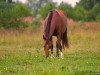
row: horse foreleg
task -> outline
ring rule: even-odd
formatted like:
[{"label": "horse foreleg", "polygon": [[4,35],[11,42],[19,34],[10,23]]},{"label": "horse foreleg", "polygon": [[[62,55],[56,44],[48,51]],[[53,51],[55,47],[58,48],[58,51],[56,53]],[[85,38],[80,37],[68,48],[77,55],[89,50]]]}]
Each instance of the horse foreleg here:
[{"label": "horse foreleg", "polygon": [[58,45],[58,41],[56,41],[56,56],[59,57],[59,52]]},{"label": "horse foreleg", "polygon": [[53,45],[52,43],[51,52],[51,58],[53,58],[54,57],[53,52]]},{"label": "horse foreleg", "polygon": [[61,50],[60,55],[60,56],[63,60],[64,56],[62,52]]}]

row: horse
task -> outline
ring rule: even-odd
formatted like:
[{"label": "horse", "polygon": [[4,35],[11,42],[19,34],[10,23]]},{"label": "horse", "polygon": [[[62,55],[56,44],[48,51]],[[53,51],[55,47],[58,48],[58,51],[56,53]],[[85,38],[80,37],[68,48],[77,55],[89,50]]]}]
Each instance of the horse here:
[{"label": "horse", "polygon": [[49,12],[44,22],[44,30],[43,34],[44,46],[44,50],[46,58],[49,57],[49,49],[51,49],[51,57],[53,54],[53,39],[52,41],[54,35],[55,36],[57,37],[56,46],[56,56],[59,57],[59,50],[60,52],[60,57],[63,58],[62,48],[62,46],[64,50],[64,47],[69,47],[67,33],[67,18],[65,12],[59,9],[57,9],[53,10],[49,11]]}]

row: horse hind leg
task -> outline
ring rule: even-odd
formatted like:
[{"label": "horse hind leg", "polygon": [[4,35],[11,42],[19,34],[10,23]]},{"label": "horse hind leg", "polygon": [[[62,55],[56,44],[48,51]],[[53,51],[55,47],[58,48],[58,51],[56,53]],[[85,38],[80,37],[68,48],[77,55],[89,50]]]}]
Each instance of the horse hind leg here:
[{"label": "horse hind leg", "polygon": [[56,57],[59,57],[59,43],[60,42],[56,41]]},{"label": "horse hind leg", "polygon": [[60,58],[64,59],[62,58],[64,58],[62,51],[62,46],[60,42],[61,41],[57,41],[56,43],[57,53],[56,51],[56,56],[59,57],[59,49],[60,51]]},{"label": "horse hind leg", "polygon": [[62,58],[63,60],[64,56],[62,52],[62,47],[60,42],[59,44],[60,54],[60,58]]},{"label": "horse hind leg", "polygon": [[[64,56],[62,52],[62,46],[59,40],[56,44],[57,44],[57,54],[58,58],[60,55],[60,59],[61,57],[63,60]],[[59,55],[59,51],[60,49],[60,53]]]}]

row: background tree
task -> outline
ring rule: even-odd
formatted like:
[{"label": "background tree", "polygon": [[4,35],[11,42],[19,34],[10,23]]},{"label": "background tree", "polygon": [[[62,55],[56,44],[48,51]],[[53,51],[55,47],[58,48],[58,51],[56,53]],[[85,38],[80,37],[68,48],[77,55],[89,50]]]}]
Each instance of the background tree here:
[{"label": "background tree", "polygon": [[[76,6],[77,7],[82,7],[86,10],[83,11],[85,12],[84,16],[84,20],[87,21],[94,21],[99,20],[99,17],[100,13],[99,15],[100,11],[100,0],[80,0],[79,4],[78,2]],[[77,14],[75,15],[80,15],[78,14]],[[76,8],[76,10],[77,10],[77,9]],[[76,12],[76,11],[75,10],[75,12]]]},{"label": "background tree", "polygon": [[47,3],[47,4],[39,9],[39,13],[43,19],[45,19],[49,11],[53,9],[55,6],[51,3]]},{"label": "background tree", "polygon": [[6,0],[0,0],[0,2],[6,2]]},{"label": "background tree", "polygon": [[97,3],[91,10],[92,15],[94,19],[95,20],[96,20],[100,21],[100,3]]},{"label": "background tree", "polygon": [[23,23],[21,19],[22,18],[26,16],[30,16],[31,14],[29,8],[27,6],[20,3],[15,4],[9,3],[5,3],[1,5],[0,6],[0,28],[22,28],[26,27],[26,24]]},{"label": "background tree", "polygon": [[73,10],[72,6],[66,3],[64,3],[62,2],[58,7],[58,9],[64,10],[66,14],[67,14],[69,18],[75,19],[75,14]]},{"label": "background tree", "polygon": [[9,3],[12,3],[12,0],[5,0]]},{"label": "background tree", "polygon": [[75,7],[74,7],[73,11],[75,14],[74,15],[74,19],[78,21],[83,20],[81,21],[85,21],[86,14],[86,10],[81,6],[77,6]]},{"label": "background tree", "polygon": [[82,6],[87,10],[92,9],[98,2],[100,5],[100,0],[80,0],[80,2],[78,4]]},{"label": "background tree", "polygon": [[28,4],[27,2],[28,5],[32,10],[35,14],[37,13],[39,8],[43,7],[45,5],[47,5],[45,4],[53,1],[51,0],[34,0],[36,1],[32,0],[28,0]]}]

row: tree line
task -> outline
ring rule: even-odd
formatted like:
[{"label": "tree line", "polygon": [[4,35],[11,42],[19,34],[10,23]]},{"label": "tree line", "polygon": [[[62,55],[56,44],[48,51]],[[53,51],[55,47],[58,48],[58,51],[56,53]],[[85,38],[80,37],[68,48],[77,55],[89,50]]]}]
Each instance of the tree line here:
[{"label": "tree line", "polygon": [[[0,28],[24,28],[28,26],[29,26],[29,25],[23,22],[22,22],[21,18],[27,16],[34,16],[39,15],[42,17],[38,17],[44,19],[45,19],[49,11],[55,9],[60,9],[65,11],[65,12],[68,16],[70,18],[76,21],[99,21],[100,23],[100,0],[80,0],[79,3],[77,3],[75,7],[72,7],[72,6],[68,4],[63,2],[59,5],[58,6],[56,2],[55,4],[52,0],[35,0],[37,1],[29,0],[28,1],[26,4],[23,4],[17,1],[17,4],[16,2],[12,2],[12,0],[0,0]],[[39,24],[36,22],[31,23],[34,25]]]},{"label": "tree line", "polygon": [[51,3],[47,3],[46,5],[39,9],[39,11],[43,18],[45,18],[46,14],[47,16],[48,11],[54,9],[54,8],[59,9],[60,9],[64,10],[69,17],[70,18],[71,18],[76,21],[100,21],[100,0],[80,0],[79,3],[77,3],[75,7],[73,7],[70,5],[66,3],[62,2],[59,6],[55,6],[56,4]]}]

